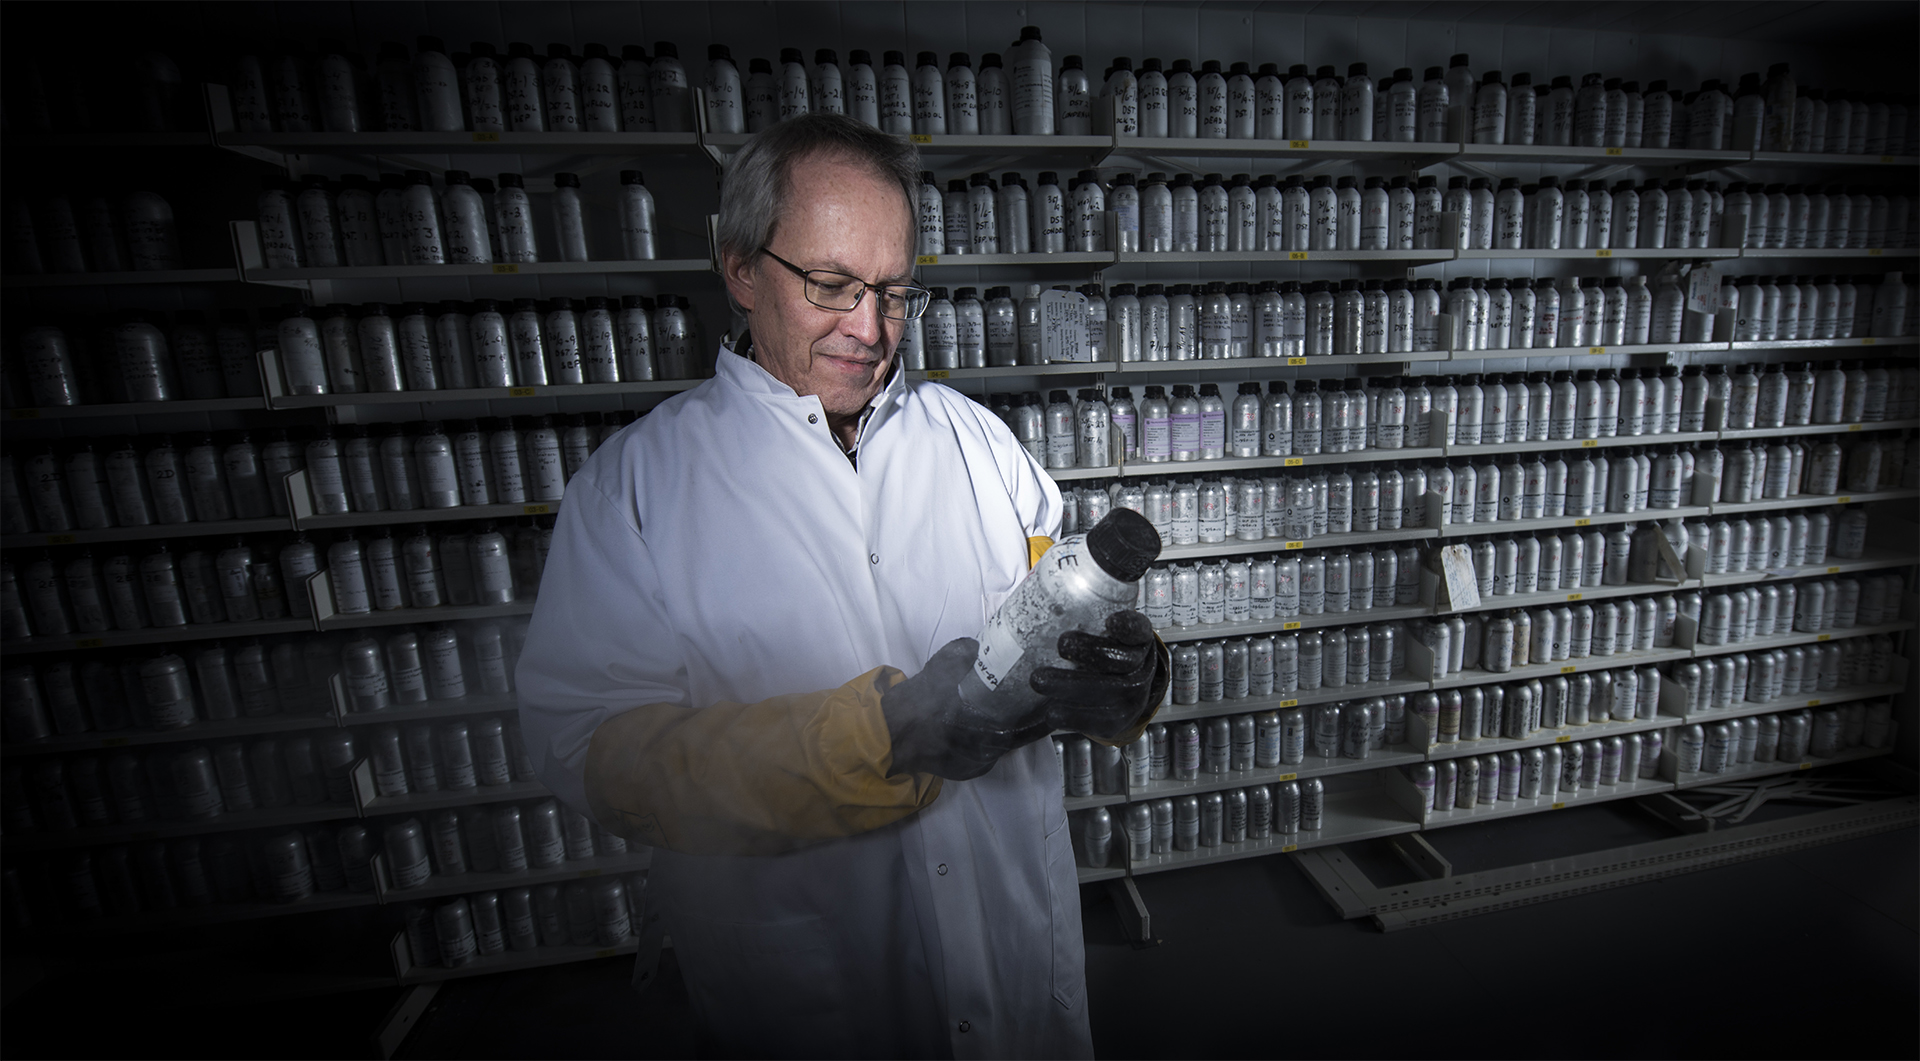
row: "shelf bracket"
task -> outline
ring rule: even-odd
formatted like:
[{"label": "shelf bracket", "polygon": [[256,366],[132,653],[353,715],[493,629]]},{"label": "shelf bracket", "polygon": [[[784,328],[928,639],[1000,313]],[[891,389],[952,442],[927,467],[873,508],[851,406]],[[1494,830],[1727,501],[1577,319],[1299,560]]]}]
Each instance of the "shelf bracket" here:
[{"label": "shelf bracket", "polygon": [[1153,936],[1151,915],[1131,876],[1109,879],[1106,884],[1108,894],[1112,901],[1123,933],[1135,949],[1157,946],[1159,941]]}]

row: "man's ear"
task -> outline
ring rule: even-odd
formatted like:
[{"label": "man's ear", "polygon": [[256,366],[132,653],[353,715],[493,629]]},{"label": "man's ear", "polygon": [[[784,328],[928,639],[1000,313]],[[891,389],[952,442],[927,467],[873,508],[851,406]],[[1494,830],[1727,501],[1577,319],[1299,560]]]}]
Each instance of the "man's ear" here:
[{"label": "man's ear", "polygon": [[722,259],[722,275],[729,294],[743,312],[752,312],[754,305],[757,255],[744,257],[723,252]]}]

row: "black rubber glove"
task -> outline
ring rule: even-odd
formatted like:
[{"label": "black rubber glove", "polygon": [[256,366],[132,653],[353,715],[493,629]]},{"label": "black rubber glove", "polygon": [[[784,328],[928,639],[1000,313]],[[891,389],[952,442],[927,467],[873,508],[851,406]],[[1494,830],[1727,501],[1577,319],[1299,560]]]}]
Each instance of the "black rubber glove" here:
[{"label": "black rubber glove", "polygon": [[1125,733],[1159,704],[1170,680],[1170,656],[1155,638],[1151,621],[1139,611],[1127,610],[1108,617],[1105,637],[1073,630],[1061,635],[1055,651],[1077,669],[1053,667],[1036,669],[1030,677],[1030,688],[1046,698],[1047,721],[1053,728],[1080,732],[1094,737],[1111,738]]},{"label": "black rubber glove", "polygon": [[972,638],[959,638],[942,647],[919,673],[890,688],[881,699],[892,743],[892,774],[923,771],[950,780],[967,780],[986,774],[1002,755],[1046,736],[1053,729],[1045,703],[1036,706],[1027,717],[1011,720],[990,718],[971,709],[958,694],[961,681],[972,668],[979,644]]}]

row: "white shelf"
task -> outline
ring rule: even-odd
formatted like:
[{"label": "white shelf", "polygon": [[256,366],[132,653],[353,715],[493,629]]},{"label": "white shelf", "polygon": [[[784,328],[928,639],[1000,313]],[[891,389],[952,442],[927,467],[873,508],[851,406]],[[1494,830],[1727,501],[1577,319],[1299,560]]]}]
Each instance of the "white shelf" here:
[{"label": "white shelf", "polygon": [[54,832],[41,832],[6,835],[4,848],[10,852],[87,847],[217,833],[280,828],[331,821],[351,820],[360,816],[352,803],[323,803],[310,806],[298,806],[222,814],[208,818],[152,821]]},{"label": "white shelf", "polygon": [[[612,947],[593,945],[544,946],[528,951],[509,950],[497,955],[476,955],[470,962],[458,967],[408,965],[396,974],[395,981],[399,986],[405,986],[556,965],[633,954],[638,951],[638,941],[630,934],[624,942]],[[391,943],[395,954],[405,953],[407,946],[404,931]]]},{"label": "white shelf", "polygon": [[911,378],[927,380],[989,379],[996,378],[1110,373],[1115,370],[1115,362],[1062,362],[1036,365],[992,366],[941,369],[907,370],[906,374]]},{"label": "white shelf", "polygon": [[1509,684],[1537,678],[1543,679],[1558,675],[1633,667],[1692,657],[1693,653],[1687,648],[1672,647],[1620,652],[1605,656],[1589,656],[1581,658],[1530,664],[1516,667],[1507,673],[1498,674],[1476,669],[1465,669],[1453,675],[1433,681],[1432,688],[1436,690],[1491,684]]},{"label": "white shelf", "polygon": [[1450,457],[1510,453],[1555,452],[1557,451],[1639,445],[1659,445],[1711,441],[1717,438],[1717,432],[1697,431],[1662,434],[1620,435],[1589,439],[1555,439],[1485,444],[1470,444],[1454,443],[1444,447],[1445,455]]},{"label": "white shelf", "polygon": [[1754,151],[1750,160],[1756,163],[1781,163],[1846,166],[1885,166],[1908,167],[1920,166],[1920,157],[1816,152],[1782,152]]},{"label": "white shelf", "polygon": [[1908,347],[1920,342],[1920,337],[1904,336],[1900,337],[1860,337],[1836,339],[1742,341],[1713,345],[1735,352],[1786,349],[1799,350],[1844,349],[1883,346],[1892,347]]},{"label": "white shelf", "polygon": [[1920,489],[1895,489],[1890,490],[1832,495],[1816,495],[1804,494],[1793,497],[1761,500],[1750,502],[1713,502],[1709,507],[1712,515],[1732,514],[1862,503],[1920,498]]},{"label": "white shelf", "polygon": [[515,781],[500,785],[483,785],[470,789],[443,789],[438,791],[410,793],[402,796],[373,796],[364,800],[360,811],[363,817],[416,814],[454,808],[550,798],[553,793],[537,781]]},{"label": "white shelf", "polygon": [[266,408],[266,400],[258,396],[244,396],[235,398],[179,400],[158,402],[117,403],[65,406],[17,408],[7,410],[5,415],[8,420],[66,419],[99,418],[259,410]]},{"label": "white shelf", "polygon": [[1130,265],[1227,264],[1237,263],[1278,264],[1305,262],[1355,262],[1434,263],[1452,260],[1456,253],[1448,249],[1425,249],[1421,250],[1332,250],[1274,251],[1118,252],[1114,265],[1117,270]]},{"label": "white shelf", "polygon": [[1920,256],[1920,248],[1743,248],[1739,254],[1742,259],[1762,260],[1771,259],[1861,259],[1887,257],[1899,259]]},{"label": "white shelf", "polygon": [[1709,589],[1723,586],[1782,580],[1804,577],[1815,577],[1894,567],[1909,567],[1920,564],[1920,557],[1907,554],[1835,562],[1798,568],[1767,571],[1704,575],[1696,582],[1700,587]]},{"label": "white shelf", "polygon": [[290,523],[287,517],[265,517],[204,522],[192,521],[183,523],[81,530],[59,533],[8,535],[0,539],[0,546],[6,549],[99,544],[133,541],[274,532],[288,530]]},{"label": "white shelf", "polygon": [[644,261],[610,261],[368,266],[356,267],[314,267],[290,269],[245,268],[242,277],[249,283],[276,286],[298,286],[314,281],[405,279],[517,276],[597,276],[635,274],[710,273],[713,267],[708,259],[663,259]]},{"label": "white shelf", "polygon": [[1903,430],[1920,428],[1920,420],[1886,420],[1875,422],[1787,426],[1744,429],[1728,429],[1718,432],[1718,437],[1721,441],[1779,437],[1790,438],[1815,435]]},{"label": "white shelf", "polygon": [[1612,525],[1622,523],[1659,521],[1677,518],[1699,518],[1709,514],[1709,507],[1696,505],[1669,509],[1646,509],[1629,513],[1602,512],[1587,516],[1560,516],[1486,522],[1447,524],[1440,529],[1441,537],[1465,537],[1496,533],[1512,533],[1518,531]]},{"label": "white shelf", "polygon": [[1550,797],[1545,796],[1528,799],[1502,800],[1492,804],[1476,804],[1470,808],[1437,809],[1429,813],[1424,829],[1429,830],[1469,823],[1597,804],[1673,790],[1674,784],[1665,780],[1636,778],[1611,785],[1601,784],[1592,789],[1565,789]]},{"label": "white shelf", "polygon": [[245,737],[336,728],[341,722],[332,712],[303,712],[219,720],[200,720],[186,727],[152,730],[131,730],[61,735],[30,741],[10,740],[0,745],[0,755],[9,758],[57,753],[102,751],[167,743],[214,741]]},{"label": "white shelf", "polygon": [[1742,702],[1725,709],[1686,713],[1682,716],[1685,723],[1709,724],[1717,721],[1792,711],[1899,695],[1906,689],[1903,684],[1888,683],[1879,685],[1864,685],[1819,692],[1810,697],[1793,697],[1764,702]]},{"label": "white shelf", "polygon": [[1301,690],[1237,699],[1166,705],[1154,717],[1153,722],[1168,724],[1226,715],[1251,714],[1331,702],[1340,702],[1414,693],[1428,690],[1431,684],[1419,680],[1397,677],[1389,682],[1374,682],[1336,687],[1327,686],[1314,690]]},{"label": "white shelf", "polygon": [[1661,354],[1671,352],[1726,352],[1729,344],[1725,342],[1676,343],[1661,344],[1637,344],[1605,346],[1514,348],[1479,350],[1451,350],[1446,358],[1432,358],[1427,360],[1477,361],[1481,360],[1622,355]]},{"label": "white shelf", "polygon": [[457,895],[463,895],[550,883],[563,883],[642,871],[650,868],[651,848],[621,854],[601,856],[586,860],[569,860],[552,867],[529,867],[523,870],[487,872],[473,871],[451,876],[435,873],[421,886],[410,889],[394,889],[387,877],[384,856],[374,859],[377,901],[382,905]]},{"label": "white shelf", "polygon": [[550,515],[559,512],[561,501],[443,508],[391,510],[323,515],[299,515],[294,522],[299,530],[318,530],[370,526],[397,526],[417,523],[513,519],[525,516]]},{"label": "white shelf", "polygon": [[433,608],[405,608],[359,614],[334,614],[321,619],[317,628],[323,631],[397,625],[446,623],[468,620],[500,618],[532,614],[535,600],[529,598],[504,604],[476,605],[445,605]]},{"label": "white shelf", "polygon": [[1234,638],[1335,626],[1381,623],[1425,617],[1433,614],[1433,605],[1416,603],[1273,619],[1198,625],[1190,627],[1167,626],[1158,631],[1162,640],[1171,643],[1183,641]]},{"label": "white shelf", "polygon": [[1491,594],[1482,596],[1480,604],[1470,608],[1458,608],[1442,612],[1435,608],[1435,614],[1462,614],[1492,610],[1520,609],[1529,610],[1539,607],[1548,607],[1575,602],[1675,592],[1696,585],[1690,579],[1669,583],[1632,583],[1610,586],[1596,586],[1523,594],[1495,595]]},{"label": "white shelf", "polygon": [[1416,165],[1428,165],[1448,160],[1459,153],[1459,145],[1452,143],[1424,143],[1324,140],[1115,137],[1112,142],[1114,154],[1129,156],[1206,157],[1251,158],[1276,160],[1381,162],[1406,161]]},{"label": "white shelf", "polygon": [[316,628],[309,618],[287,618],[282,619],[143,628],[139,630],[46,636],[0,643],[0,651],[6,655],[169,644],[194,640],[260,637],[312,631]]},{"label": "white shelf", "polygon": [[1507,751],[1600,739],[1675,727],[1682,724],[1682,719],[1672,716],[1658,716],[1648,719],[1638,718],[1622,721],[1596,720],[1580,725],[1569,725],[1560,729],[1542,730],[1523,738],[1484,738],[1437,744],[1427,751],[1425,758],[1435,762]]},{"label": "white shelf", "polygon": [[916,255],[916,268],[945,270],[962,268],[1088,266],[1109,267],[1115,260],[1114,252],[1100,251],[1090,252],[1073,251],[1056,253],[1007,253],[985,254],[962,253],[956,254]]},{"label": "white shelf", "polygon": [[1390,542],[1410,541],[1434,536],[1435,532],[1425,527],[1398,530],[1370,531],[1330,534],[1300,541],[1289,541],[1277,538],[1268,538],[1252,542],[1233,539],[1225,542],[1187,545],[1170,545],[1163,548],[1158,559],[1163,561],[1176,562],[1205,558],[1244,554],[1257,554],[1305,549],[1314,550]]},{"label": "white shelf", "polygon": [[1717,167],[1751,161],[1751,153],[1747,151],[1670,148],[1584,147],[1568,146],[1468,144],[1458,147],[1457,158],[1462,163],[1511,162],[1546,164],[1633,166],[1684,166],[1709,162]]},{"label": "white shelf", "polygon": [[1895,750],[1891,740],[1886,747],[1872,748],[1862,745],[1844,750],[1833,756],[1824,758],[1808,757],[1797,761],[1753,762],[1735,765],[1717,773],[1700,772],[1680,773],[1672,784],[1674,788],[1683,790],[1723,784],[1737,783],[1761,777],[1777,775],[1888,755]]},{"label": "white shelf", "polygon": [[1644,248],[1516,249],[1464,249],[1455,251],[1457,261],[1486,260],[1692,260],[1737,258],[1741,255],[1738,248],[1717,248]]},{"label": "white shelf", "polygon": [[415,704],[397,704],[381,710],[342,713],[338,724],[345,726],[393,725],[420,721],[494,714],[517,714],[519,705],[517,695],[513,693],[499,694],[476,694],[453,700],[432,700]]},{"label": "white shelf", "polygon": [[[246,133],[227,131],[216,134],[212,142],[224,149],[250,148],[287,154],[370,155],[589,155],[628,156],[652,153],[696,153],[700,145],[696,133],[612,132],[378,132]],[[200,143],[208,142],[202,133]]]},{"label": "white shelf", "polygon": [[11,288],[38,288],[210,283],[239,281],[242,277],[231,267],[214,268],[63,274],[10,275],[0,278],[0,286]]},{"label": "white shelf", "polygon": [[1301,763],[1256,768],[1219,774],[1202,773],[1192,780],[1163,779],[1151,781],[1144,787],[1132,789],[1122,797],[1122,802],[1138,802],[1269,784],[1412,765],[1425,760],[1421,753],[1401,748],[1371,749],[1369,757],[1362,759],[1339,757],[1325,758],[1309,753]]},{"label": "white shelf", "polygon": [[496,387],[421,391],[365,392],[349,394],[274,394],[271,399],[272,409],[284,409],[480,401],[548,400],[563,398],[610,396],[640,393],[676,393],[701,385],[703,379],[581,384],[555,384],[520,387]]},{"label": "white shelf", "polygon": [[1692,654],[1701,658],[1740,652],[1764,652],[1772,649],[1902,632],[1912,629],[1914,624],[1911,620],[1889,623],[1857,626],[1814,633],[1796,631],[1788,634],[1759,637],[1749,640],[1716,645],[1696,644]]}]

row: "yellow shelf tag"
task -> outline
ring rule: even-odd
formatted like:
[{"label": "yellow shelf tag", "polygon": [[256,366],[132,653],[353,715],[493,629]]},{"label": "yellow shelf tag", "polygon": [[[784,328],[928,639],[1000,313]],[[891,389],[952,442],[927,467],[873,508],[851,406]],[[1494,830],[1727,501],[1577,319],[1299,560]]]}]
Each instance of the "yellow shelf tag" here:
[{"label": "yellow shelf tag", "polygon": [[1280,849],[1282,853],[1290,853],[1296,851],[1299,845],[1295,844],[1288,844],[1282,846]]},{"label": "yellow shelf tag", "polygon": [[1279,706],[1283,708],[1288,708],[1298,706],[1298,702],[1297,699],[1289,699],[1280,702]]},{"label": "yellow shelf tag", "polygon": [[1867,256],[1877,257],[1882,255],[1882,249],[1878,248],[1867,249]]},{"label": "yellow shelf tag", "polygon": [[[1289,149],[1304,150],[1309,149],[1310,145],[1310,140],[1301,139],[1289,140]],[[1884,158],[1883,161],[1891,161],[1891,158]]]},{"label": "yellow shelf tag", "polygon": [[1607,347],[1602,346],[1589,347],[1589,355],[1605,355]]},{"label": "yellow shelf tag", "polygon": [[1582,448],[1597,448],[1598,444],[1597,440],[1593,439],[1588,439],[1586,440],[1582,440]]},{"label": "yellow shelf tag", "polygon": [[1811,769],[1814,764],[1810,760],[1799,764],[1798,769],[1803,770]]},{"label": "yellow shelf tag", "polygon": [[536,387],[526,386],[528,387],[515,387],[509,388],[509,397],[532,397],[536,396]]},{"label": "yellow shelf tag", "polygon": [[130,745],[130,738],[126,737],[111,737],[103,739],[102,747],[120,747]]},{"label": "yellow shelf tag", "polygon": [[1603,248],[1601,249],[1596,249],[1594,256],[1597,258],[1608,258],[1612,257],[1612,250]]},{"label": "yellow shelf tag", "polygon": [[1852,499],[1850,495],[1844,495],[1837,498],[1837,503],[1842,504],[1850,503]]},{"label": "yellow shelf tag", "polygon": [[1861,340],[1862,345],[1869,346],[1876,345],[1876,341],[1874,337],[1866,337]]},{"label": "yellow shelf tag", "polygon": [[1288,773],[1280,775],[1276,780],[1280,782],[1286,782],[1296,780],[1298,776],[1297,772],[1295,773]]},{"label": "yellow shelf tag", "polygon": [[1563,743],[1570,742],[1572,739],[1571,735],[1563,734],[1555,736],[1556,743]]},{"label": "yellow shelf tag", "polygon": [[76,544],[76,537],[72,534],[69,533],[65,534],[51,534],[47,536],[47,544],[51,546]]},{"label": "yellow shelf tag", "polygon": [[933,142],[930,134],[910,134],[911,142],[920,145],[929,145]]},{"label": "yellow shelf tag", "polygon": [[1304,357],[1289,357],[1286,363],[1290,366],[1294,366],[1305,365],[1308,360]]},{"label": "yellow shelf tag", "polygon": [[1849,432],[1858,432],[1864,429],[1862,424],[1853,424],[1848,427]]},{"label": "yellow shelf tag", "polygon": [[1575,521],[1574,525],[1577,527],[1591,526],[1591,520],[1587,518],[1580,518]]},{"label": "yellow shelf tag", "polygon": [[586,878],[598,876],[603,872],[599,869],[587,869],[579,872],[578,876],[581,878]]},{"label": "yellow shelf tag", "polygon": [[1894,162],[1894,156],[1888,155],[1879,156],[1882,164],[1889,164]]},{"label": "yellow shelf tag", "polygon": [[1819,642],[1825,642],[1831,640],[1831,635],[1823,633],[1817,635],[1816,640]]},{"label": "yellow shelf tag", "polygon": [[1288,260],[1297,261],[1309,260],[1309,256],[1310,252],[1304,251],[1292,251],[1288,253]]},{"label": "yellow shelf tag", "polygon": [[497,263],[492,266],[492,273],[502,275],[517,274],[520,272],[518,263]]},{"label": "yellow shelf tag", "polygon": [[1811,707],[1821,706],[1822,701],[1819,699],[1813,699],[1808,701],[1806,706]]},{"label": "yellow shelf tag", "polygon": [[1556,810],[1564,809],[1566,806],[1566,802],[1556,802],[1551,805],[1551,809]]},{"label": "yellow shelf tag", "polygon": [[1607,156],[1622,156],[1624,152],[1623,148],[1619,147],[1608,147],[1604,149]]},{"label": "yellow shelf tag", "polygon": [[1837,566],[1830,566],[1827,570],[1827,574],[1835,574],[1840,573],[1841,568]]},{"label": "yellow shelf tag", "polygon": [[1300,621],[1291,621],[1283,624],[1283,630],[1298,630],[1301,626]]},{"label": "yellow shelf tag", "polygon": [[1576,673],[1577,669],[1577,665],[1566,665],[1561,668],[1561,673],[1566,674]]},{"label": "yellow shelf tag", "polygon": [[939,264],[940,256],[936,254],[929,254],[916,256],[916,266],[931,266]]},{"label": "yellow shelf tag", "polygon": [[950,370],[930,370],[926,372],[926,378],[930,380],[939,379],[946,379],[950,378]]},{"label": "yellow shelf tag", "polygon": [[501,140],[499,132],[476,132],[472,134],[472,143],[499,143]]},{"label": "yellow shelf tag", "polygon": [[551,506],[546,504],[531,504],[523,506],[523,514],[531,516],[538,515],[544,515],[552,513]]},{"label": "yellow shelf tag", "polygon": [[104,639],[100,638],[86,638],[82,639],[77,639],[74,644],[76,649],[94,649],[104,647]]},{"label": "yellow shelf tag", "polygon": [[1297,550],[1303,548],[1305,542],[1297,541],[1290,541],[1283,544],[1283,549],[1288,550]]},{"label": "yellow shelf tag", "polygon": [[1577,601],[1582,599],[1583,594],[1579,593],[1571,593],[1567,595],[1567,601]]},{"label": "yellow shelf tag", "polygon": [[1304,462],[1303,458],[1297,457],[1291,457],[1284,460],[1284,466],[1291,467],[1302,466]]}]

